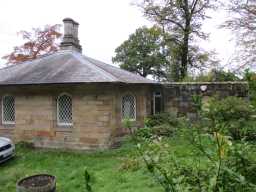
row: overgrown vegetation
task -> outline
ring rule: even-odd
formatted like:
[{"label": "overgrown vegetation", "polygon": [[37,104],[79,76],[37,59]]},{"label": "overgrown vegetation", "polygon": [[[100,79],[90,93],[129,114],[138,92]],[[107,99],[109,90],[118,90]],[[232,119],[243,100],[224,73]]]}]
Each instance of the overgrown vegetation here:
[{"label": "overgrown vegetation", "polygon": [[241,81],[242,79],[233,72],[229,71],[220,70],[214,69],[215,70],[211,70],[210,72],[197,75],[189,76],[189,75],[183,79],[183,81],[188,82],[218,82],[235,81]]},{"label": "overgrown vegetation", "polygon": [[252,192],[256,190],[256,181],[255,177],[256,167],[256,160],[251,154],[255,149],[255,144],[249,144],[244,140],[250,140],[255,141],[255,137],[256,130],[254,125],[255,121],[252,117],[254,111],[249,102],[236,97],[230,97],[220,100],[213,98],[207,106],[202,106],[203,103],[200,96],[195,96],[193,100],[197,109],[199,119],[194,123],[187,123],[182,130],[178,129],[177,137],[187,140],[193,147],[192,153],[196,156],[189,156],[189,164],[185,160],[181,161],[177,154],[172,152],[171,148],[168,144],[169,138],[155,137],[153,136],[150,142],[138,145],[139,154],[146,166],[148,171],[152,174],[153,178],[161,185],[165,192],[203,191],[220,192],[228,192],[232,191],[236,192],[245,191]]},{"label": "overgrown vegetation", "polygon": [[138,129],[135,134],[139,139],[149,139],[153,137],[158,137],[162,136],[165,137],[169,137],[174,136],[177,130],[183,126],[182,121],[178,118],[177,118],[175,114],[169,113],[161,113],[163,114],[159,114],[153,115],[145,119],[145,127],[143,128]]},{"label": "overgrown vegetation", "polygon": [[[132,123],[127,119],[124,123],[131,131],[136,139],[128,138],[124,144],[120,149],[97,152],[86,153],[78,152],[66,152],[51,150],[36,150],[29,145],[23,143],[17,146],[17,156],[14,160],[0,166],[1,174],[5,176],[0,178],[0,191],[14,191],[17,180],[25,176],[40,173],[49,173],[57,176],[57,189],[60,191],[89,191],[98,192],[102,191],[147,192],[159,192],[163,191],[168,192],[187,192],[198,192],[202,191],[217,192],[242,192],[254,192],[256,180],[256,155],[255,140],[248,142],[242,138],[235,140],[227,134],[226,125],[222,124],[229,118],[234,119],[239,112],[249,115],[254,114],[253,110],[243,108],[249,104],[237,98],[227,98],[220,101],[214,98],[210,103],[212,103],[204,107],[200,95],[194,98],[200,119],[192,124],[184,118],[177,119],[174,115],[166,113],[150,117],[145,120],[146,127],[135,132],[132,128]],[[216,105],[216,101],[221,104],[234,102],[235,105],[231,106],[223,111],[223,107],[210,107]],[[153,130],[162,125],[161,131],[163,129],[169,134],[163,134]],[[211,120],[209,114],[213,113],[217,113],[218,120]],[[227,113],[222,120],[221,113]],[[232,115],[228,114],[230,110]]]},{"label": "overgrown vegetation", "polygon": [[256,127],[255,110],[251,104],[247,101],[241,98],[233,97],[227,97],[227,98],[220,100],[218,98],[214,98],[209,101],[208,108],[204,112],[204,117],[208,118],[211,124],[214,128],[213,132],[220,132],[225,135],[232,137],[233,140],[256,140]]},{"label": "overgrown vegetation", "polygon": [[248,83],[249,87],[249,98],[251,103],[254,107],[255,109],[256,107],[256,73],[251,71],[248,68],[245,72],[244,77],[244,81],[245,79]]}]

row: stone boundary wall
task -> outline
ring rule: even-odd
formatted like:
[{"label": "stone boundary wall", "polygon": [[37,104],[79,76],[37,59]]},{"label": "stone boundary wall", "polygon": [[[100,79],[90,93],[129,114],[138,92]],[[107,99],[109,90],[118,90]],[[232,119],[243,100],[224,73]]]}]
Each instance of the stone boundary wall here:
[{"label": "stone boundary wall", "polygon": [[193,106],[192,99],[192,95],[202,95],[204,100],[212,96],[218,96],[221,98],[229,96],[236,96],[246,98],[248,98],[248,94],[249,88],[247,82],[182,82],[178,83],[177,81],[172,83],[166,83],[162,84],[163,86],[163,103],[165,112],[173,112],[179,115],[186,115],[192,118],[195,116],[195,110]]}]

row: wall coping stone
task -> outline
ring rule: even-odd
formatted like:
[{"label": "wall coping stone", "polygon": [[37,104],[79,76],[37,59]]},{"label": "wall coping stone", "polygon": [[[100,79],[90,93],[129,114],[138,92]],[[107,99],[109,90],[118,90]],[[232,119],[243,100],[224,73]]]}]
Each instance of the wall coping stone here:
[{"label": "wall coping stone", "polygon": [[202,85],[200,84],[209,85],[216,85],[223,84],[221,85],[230,84],[241,84],[248,85],[248,82],[244,81],[226,81],[224,82],[163,82],[160,84],[165,85]]}]

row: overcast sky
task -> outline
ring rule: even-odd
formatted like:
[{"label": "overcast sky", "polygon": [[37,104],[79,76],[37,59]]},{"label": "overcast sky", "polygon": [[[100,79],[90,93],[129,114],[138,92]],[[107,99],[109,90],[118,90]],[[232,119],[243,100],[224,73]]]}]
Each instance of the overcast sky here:
[{"label": "overcast sky", "polygon": [[[31,30],[32,27],[42,27],[47,24],[62,24],[62,19],[66,17],[70,17],[80,23],[79,32],[80,41],[83,48],[83,53],[88,56],[101,60],[108,63],[111,63],[111,59],[114,55],[115,48],[128,38],[129,34],[133,33],[135,29],[141,26],[150,24],[143,16],[140,10],[135,6],[131,5],[132,0],[72,0],[74,1],[62,0],[57,1],[55,0],[6,0],[1,2],[0,15],[0,57],[11,52],[14,46],[21,44],[21,37],[17,36],[17,32],[21,30]],[[230,33],[222,29],[218,29],[218,25],[224,20],[225,16],[224,12],[218,11],[218,13],[211,14],[213,18],[205,23],[204,30],[211,33],[209,42],[202,42],[201,44],[208,49],[215,49],[224,66],[232,54],[234,49],[234,43],[230,42]],[[4,64],[5,60],[0,60],[0,66]]]}]

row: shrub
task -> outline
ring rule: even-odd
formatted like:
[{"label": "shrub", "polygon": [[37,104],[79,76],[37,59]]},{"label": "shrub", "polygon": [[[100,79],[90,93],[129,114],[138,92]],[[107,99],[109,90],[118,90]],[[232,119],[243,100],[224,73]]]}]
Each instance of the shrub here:
[{"label": "shrub", "polygon": [[146,118],[145,122],[145,126],[148,127],[152,127],[164,124],[167,124],[173,126],[178,126],[179,122],[179,119],[178,119],[176,114],[172,113],[162,113],[158,114],[152,115],[147,118]]},{"label": "shrub", "polygon": [[[184,191],[201,192],[207,191],[212,192],[226,192],[235,191],[253,192],[255,188],[255,158],[249,156],[250,152],[252,152],[252,148],[243,141],[239,143],[230,141],[230,137],[217,133],[210,135],[202,134],[200,129],[194,129],[190,130],[193,132],[191,136],[197,138],[190,144],[193,145],[195,155],[186,156],[186,158],[190,158],[188,163],[177,156],[178,154],[168,144],[168,140],[156,138],[142,147],[142,145],[138,145],[139,152],[148,171],[153,177],[163,188],[167,192],[186,192]],[[183,139],[188,139],[184,137]]]},{"label": "shrub", "polygon": [[244,142],[241,143],[235,143],[231,146],[229,151],[228,152],[228,158],[226,159],[226,163],[228,167],[232,167],[233,171],[234,171],[245,177],[246,179],[247,180],[253,183],[256,183],[256,162],[255,158],[251,155],[254,150],[254,147],[256,147]]},{"label": "shrub", "polygon": [[155,137],[169,137],[174,136],[175,132],[176,134],[177,127],[173,127],[168,124],[160,124],[162,125],[157,125],[153,127],[147,127],[141,128],[136,131],[136,135],[138,138],[142,138],[147,140],[148,139],[153,139]]},{"label": "shrub", "polygon": [[179,127],[181,127],[181,119],[176,116],[175,114],[169,113],[161,113],[163,114],[159,114],[153,115],[145,119],[145,127],[143,128],[138,129],[136,132],[136,136],[139,138],[148,139],[152,139],[152,138],[161,136],[166,137],[170,137],[174,135]]},{"label": "shrub", "polygon": [[152,131],[153,135],[167,137],[175,136],[173,135],[175,134],[178,127],[178,125],[176,126],[172,126],[168,124],[162,124],[160,125],[159,125],[152,127]]},{"label": "shrub", "polygon": [[228,97],[220,100],[214,97],[210,102],[208,106],[202,114],[209,119],[211,123],[217,123],[214,131],[219,131],[229,135],[236,140],[240,140],[244,138],[251,139],[255,139],[256,130],[255,121],[253,117],[255,113],[254,109],[249,102],[241,98],[235,97]]},{"label": "shrub", "polygon": [[220,100],[216,98],[214,98],[210,101],[209,110],[207,114],[210,119],[215,119],[218,121],[228,121],[241,119],[244,120],[249,120],[254,113],[253,107],[250,104],[250,103],[241,98],[231,96]]},{"label": "shrub", "polygon": [[152,128],[148,127],[143,127],[145,128],[139,128],[136,132],[136,137],[138,138],[151,139],[153,137],[153,133]]},{"label": "shrub", "polygon": [[[168,114],[162,114],[147,120],[147,125],[141,133],[149,138],[152,134],[154,137],[143,145],[138,145],[138,149],[140,156],[145,164],[148,171],[159,184],[161,185],[165,192],[187,192],[185,191],[200,192],[208,191],[211,192],[222,192],[239,191],[251,192],[255,191],[256,186],[255,175],[256,166],[255,157],[249,153],[254,153],[253,148],[243,140],[253,136],[255,132],[255,121],[253,118],[254,110],[247,101],[236,97],[230,97],[220,100],[213,98],[205,108],[200,96],[194,96],[193,99],[199,117],[198,121],[187,123],[187,121],[169,118]],[[185,157],[189,161],[188,165],[182,158],[177,159],[179,154],[174,150],[172,150],[168,144],[168,139],[164,139],[155,135],[164,135],[167,127],[184,128],[176,135],[187,141],[189,141],[193,148],[193,154]],[[160,133],[154,133],[155,127],[160,127]],[[230,136],[234,139],[241,139],[238,141],[233,141]],[[208,127],[208,132],[202,129]]]}]

